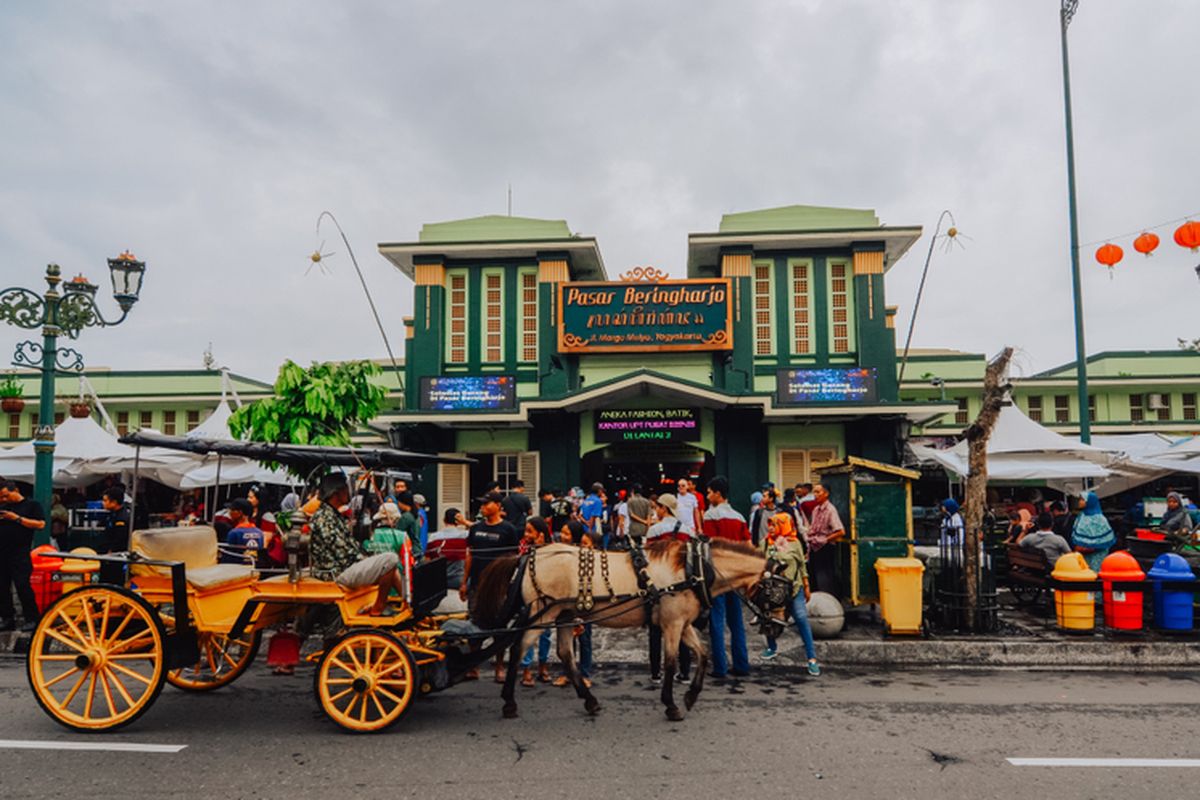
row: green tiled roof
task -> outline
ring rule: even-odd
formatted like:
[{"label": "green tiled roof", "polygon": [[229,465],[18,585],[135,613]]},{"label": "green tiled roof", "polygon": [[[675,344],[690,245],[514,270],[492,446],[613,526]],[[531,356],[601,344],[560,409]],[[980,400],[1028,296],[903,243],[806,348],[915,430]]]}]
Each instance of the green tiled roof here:
[{"label": "green tiled roof", "polygon": [[499,215],[489,215],[460,220],[423,224],[418,241],[423,244],[477,242],[516,241],[531,241],[574,238],[565,220],[547,220]]},{"label": "green tiled roof", "polygon": [[879,220],[873,209],[854,209],[797,205],[722,215],[718,233],[792,232],[826,230],[858,230],[881,227]]}]

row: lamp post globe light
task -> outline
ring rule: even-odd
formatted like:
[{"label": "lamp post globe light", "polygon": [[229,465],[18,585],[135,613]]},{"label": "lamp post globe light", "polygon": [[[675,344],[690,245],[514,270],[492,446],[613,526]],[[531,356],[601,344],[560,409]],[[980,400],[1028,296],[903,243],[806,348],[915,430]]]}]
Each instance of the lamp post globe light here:
[{"label": "lamp post globe light", "polygon": [[[55,377],[57,373],[82,372],[84,364],[81,354],[72,348],[58,346],[58,338],[64,335],[74,340],[85,328],[114,326],[122,323],[139,298],[146,264],[127,251],[108,261],[114,296],[122,315],[112,320],[105,318],[96,302],[97,287],[81,275],[64,283],[58,264],[47,265],[45,277],[47,289],[41,294],[26,288],[10,287],[0,291],[0,321],[30,330],[42,328],[42,343],[27,339],[17,345],[12,362],[14,366],[31,368],[41,372],[38,421],[34,434],[35,462],[34,497],[48,515],[51,506],[53,469]],[[35,544],[48,543],[49,525],[35,535]]]}]

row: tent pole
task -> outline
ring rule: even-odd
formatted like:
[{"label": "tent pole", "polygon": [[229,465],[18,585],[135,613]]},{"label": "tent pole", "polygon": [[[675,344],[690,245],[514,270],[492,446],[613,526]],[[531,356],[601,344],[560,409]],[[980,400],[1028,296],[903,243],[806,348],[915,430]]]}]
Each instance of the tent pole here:
[{"label": "tent pole", "polygon": [[218,452],[217,465],[215,479],[214,493],[213,514],[213,519],[215,519],[216,510],[219,503],[219,493],[221,481],[222,454]]},{"label": "tent pole", "polygon": [[130,492],[131,496],[130,511],[129,530],[133,530],[136,526],[136,515],[138,496],[138,483],[140,464],[140,445],[135,445],[135,453],[134,466]]}]

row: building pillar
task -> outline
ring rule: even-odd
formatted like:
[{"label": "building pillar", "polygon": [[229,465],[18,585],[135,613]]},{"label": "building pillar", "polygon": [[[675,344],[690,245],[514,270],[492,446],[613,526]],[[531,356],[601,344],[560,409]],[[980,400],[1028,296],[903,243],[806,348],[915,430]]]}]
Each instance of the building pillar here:
[{"label": "building pillar", "polygon": [[576,388],[578,376],[576,357],[558,354],[559,285],[570,280],[568,255],[564,254],[548,253],[538,253],[539,314],[539,358],[538,362],[539,392],[540,397],[560,396]]},{"label": "building pillar", "polygon": [[718,352],[714,357],[714,384],[723,391],[738,393],[752,391],[754,386],[754,356],[752,276],[753,252],[748,247],[721,251],[721,276],[730,279],[731,293],[730,313],[732,314],[733,350]]},{"label": "building pillar", "polygon": [[894,332],[887,329],[888,316],[884,298],[885,253],[883,243],[860,243],[854,245],[853,262],[855,302],[856,335],[859,365],[876,369],[879,399],[884,402],[898,401]]},{"label": "building pillar", "polygon": [[445,268],[441,256],[414,259],[414,313],[411,326],[407,326],[407,335],[405,353],[405,371],[406,407],[411,410],[418,408],[421,377],[440,375],[444,361],[445,331]]}]

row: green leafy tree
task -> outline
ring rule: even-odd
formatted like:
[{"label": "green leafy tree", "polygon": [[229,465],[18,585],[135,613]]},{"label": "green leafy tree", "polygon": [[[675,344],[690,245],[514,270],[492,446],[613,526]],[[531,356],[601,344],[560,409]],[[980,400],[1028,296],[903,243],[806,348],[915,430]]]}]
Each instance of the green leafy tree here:
[{"label": "green leafy tree", "polygon": [[235,411],[230,420],[231,431],[236,438],[245,435],[256,441],[335,446],[349,445],[352,433],[377,415],[385,398],[385,390],[371,380],[382,372],[378,365],[368,361],[314,363],[306,370],[289,359],[281,366],[274,388],[275,396],[252,402]]}]

